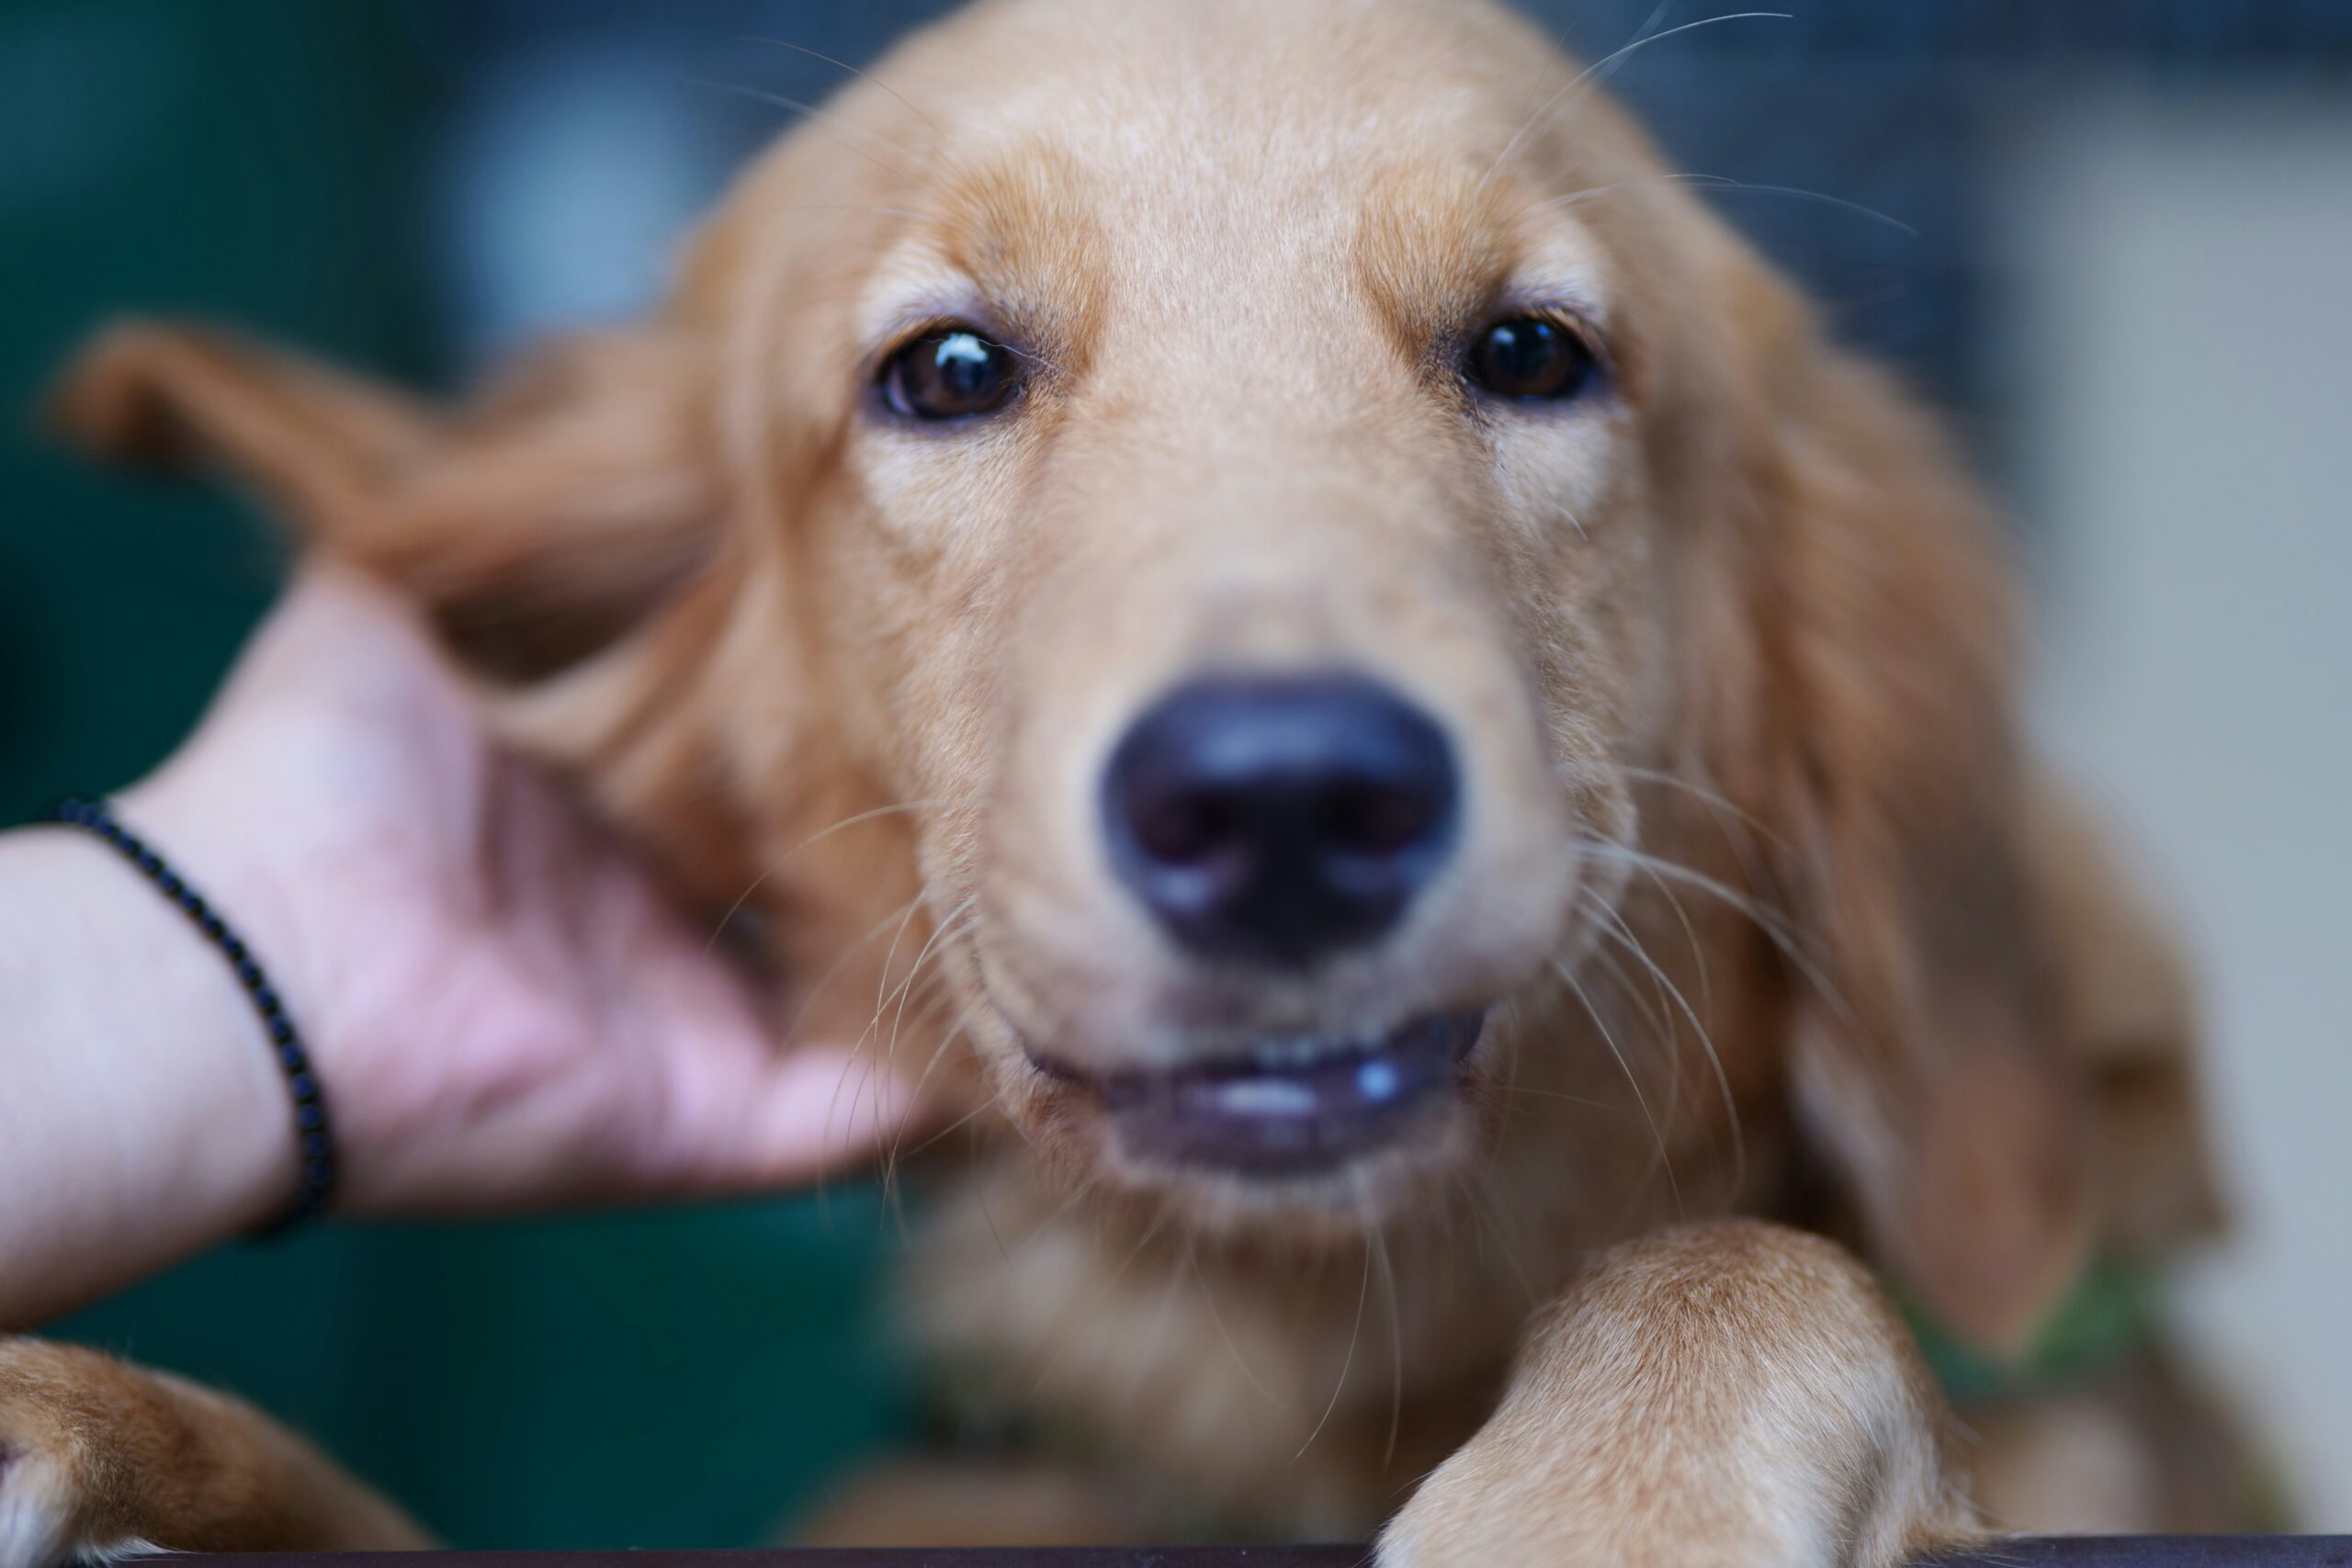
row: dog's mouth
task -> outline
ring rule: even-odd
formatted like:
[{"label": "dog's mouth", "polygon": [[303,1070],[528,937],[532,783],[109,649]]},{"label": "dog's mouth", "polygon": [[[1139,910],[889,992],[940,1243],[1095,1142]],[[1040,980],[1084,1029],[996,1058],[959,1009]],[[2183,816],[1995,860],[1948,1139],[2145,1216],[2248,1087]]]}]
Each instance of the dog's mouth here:
[{"label": "dog's mouth", "polygon": [[1032,1052],[1041,1070],[1090,1089],[1100,1099],[1123,1152],[1138,1160],[1263,1179],[1303,1178],[1330,1173],[1397,1142],[1455,1093],[1463,1064],[1479,1039],[1486,1010],[1423,1015],[1377,1036],[1286,1036],[1171,1068],[1090,1076]]}]

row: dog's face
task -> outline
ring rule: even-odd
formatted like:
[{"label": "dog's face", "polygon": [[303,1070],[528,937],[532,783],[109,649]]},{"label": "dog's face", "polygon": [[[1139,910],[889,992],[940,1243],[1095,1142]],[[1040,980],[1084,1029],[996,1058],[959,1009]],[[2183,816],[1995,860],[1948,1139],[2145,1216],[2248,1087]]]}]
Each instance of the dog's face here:
[{"label": "dog's face", "polygon": [[[969,10],[893,53],[754,166],[695,245],[672,308],[645,328],[582,339],[456,422],[253,351],[149,332],[95,355],[61,404],[70,423],[117,450],[202,449],[254,476],[328,545],[409,588],[500,689],[510,733],[571,769],[701,897],[759,907],[817,1018],[991,1104],[1060,1175],[1202,1224],[1340,1236],[1419,1211],[1495,1146],[1498,1077],[1553,1069],[1531,1168],[1641,1126],[1660,1155],[1714,1145],[1734,1117],[1795,1130],[1846,1179],[1870,1235],[1954,1324],[1997,1339],[2062,1280],[2081,1235],[2079,1185],[2012,739],[2002,579],[1968,487],[1901,394],[1823,344],[1800,304],[1668,172],[1577,67],[1500,11],[1433,0],[1317,4],[1008,0]],[[1623,1048],[1577,976],[1605,941],[1647,966],[1689,1019]],[[1672,875],[1714,904],[1674,919],[1690,967],[1643,948]],[[1558,1077],[1623,1072],[1633,1100],[1578,1123]]]},{"label": "dog's face", "polygon": [[1064,1163],[1220,1214],[1312,1206],[1357,1214],[1453,1168],[1476,1142],[1471,1089],[1499,1055],[1480,1043],[1493,1011],[1570,956],[1623,870],[1587,851],[1628,834],[1632,803],[1616,762],[1651,745],[1668,615],[1644,401],[1659,341],[1638,246],[1592,188],[1653,170],[1615,127],[1548,97],[1573,81],[1559,61],[1492,47],[1516,31],[1397,7],[1108,7],[1054,4],[987,10],[889,62],[829,120],[805,130],[768,177],[794,199],[739,206],[733,252],[799,258],[736,287],[767,298],[763,390],[743,394],[784,432],[766,449],[825,454],[769,474],[859,756],[892,799],[919,803],[921,878],[999,1103]]}]

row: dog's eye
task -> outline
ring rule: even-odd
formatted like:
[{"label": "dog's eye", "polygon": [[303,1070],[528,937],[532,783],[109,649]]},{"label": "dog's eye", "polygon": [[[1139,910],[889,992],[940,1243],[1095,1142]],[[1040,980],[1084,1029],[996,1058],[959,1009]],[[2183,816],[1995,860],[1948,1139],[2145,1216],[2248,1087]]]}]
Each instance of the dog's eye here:
[{"label": "dog's eye", "polygon": [[949,326],[930,331],[893,353],[884,364],[879,382],[883,397],[892,411],[903,416],[926,421],[963,420],[989,412],[1002,406],[1020,387],[1019,363],[1010,350],[967,327]]},{"label": "dog's eye", "polygon": [[1573,398],[1593,386],[1599,378],[1600,363],[1587,339],[1566,325],[1535,315],[1514,315],[1491,322],[1471,342],[1464,372],[1475,385],[1497,396],[1521,400],[1557,401]]}]

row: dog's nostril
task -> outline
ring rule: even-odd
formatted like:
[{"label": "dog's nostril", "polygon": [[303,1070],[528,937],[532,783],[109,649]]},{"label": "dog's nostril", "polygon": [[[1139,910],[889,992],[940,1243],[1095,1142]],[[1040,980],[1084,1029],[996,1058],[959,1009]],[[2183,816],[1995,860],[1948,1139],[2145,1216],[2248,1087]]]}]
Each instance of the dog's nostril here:
[{"label": "dog's nostril", "polygon": [[1111,860],[1122,880],[1181,942],[1203,954],[1295,965],[1375,940],[1395,925],[1416,893],[1442,869],[1453,838],[1459,784],[1449,742],[1429,716],[1381,685],[1354,676],[1203,681],[1176,690],[1144,714],[1115,748],[1103,781],[1104,829]]},{"label": "dog's nostril", "polygon": [[1228,792],[1212,789],[1176,792],[1140,803],[1133,812],[1134,831],[1139,846],[1156,860],[1172,865],[1197,865],[1231,848],[1243,828],[1241,807]]},{"label": "dog's nostril", "polygon": [[1438,813],[1439,802],[1430,790],[1351,781],[1336,785],[1328,795],[1321,810],[1322,829],[1335,847],[1374,855],[1404,852],[1427,835]]}]

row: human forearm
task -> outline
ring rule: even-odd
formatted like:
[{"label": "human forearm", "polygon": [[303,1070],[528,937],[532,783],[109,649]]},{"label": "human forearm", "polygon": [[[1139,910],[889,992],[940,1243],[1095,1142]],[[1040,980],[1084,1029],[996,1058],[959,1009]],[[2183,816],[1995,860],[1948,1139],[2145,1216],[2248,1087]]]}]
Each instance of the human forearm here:
[{"label": "human forearm", "polygon": [[285,1094],[259,1027],[226,965],[174,908],[102,845],[62,829],[0,834],[0,1327],[28,1325],[103,1293],[262,1220],[288,1195],[294,1171]]}]

